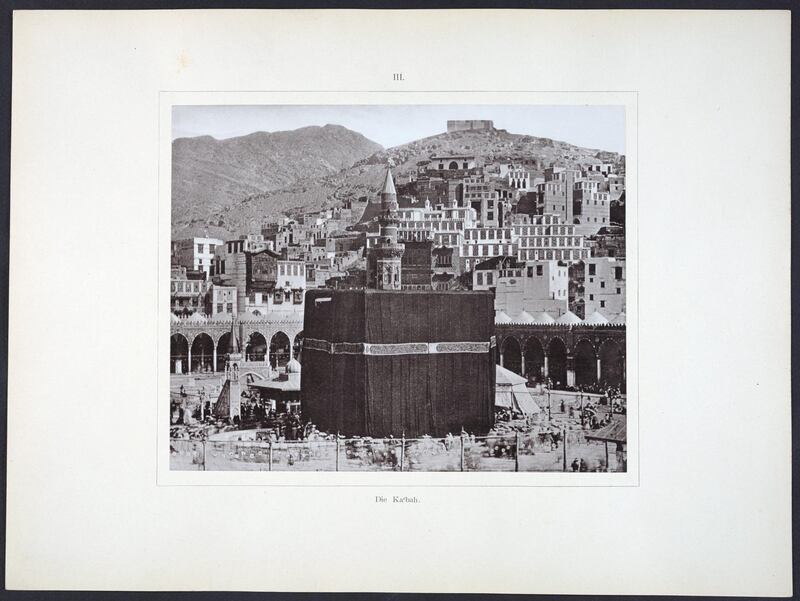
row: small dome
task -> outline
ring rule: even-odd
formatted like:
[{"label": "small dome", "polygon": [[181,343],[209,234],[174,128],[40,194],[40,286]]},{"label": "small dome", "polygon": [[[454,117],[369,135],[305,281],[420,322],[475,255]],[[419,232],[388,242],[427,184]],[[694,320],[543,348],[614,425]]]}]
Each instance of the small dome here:
[{"label": "small dome", "polygon": [[571,324],[582,323],[582,320],[576,315],[572,312],[568,310],[568,311],[563,314],[557,319],[556,318],[555,323],[562,324]]},{"label": "small dome", "polygon": [[595,311],[583,321],[585,324],[596,325],[601,325],[608,324],[609,320],[603,315],[599,311]]},{"label": "small dome", "polygon": [[286,373],[301,373],[301,364],[295,359],[291,359],[286,366]]},{"label": "small dome", "polygon": [[506,313],[501,310],[497,310],[495,314],[495,324],[507,324],[511,323],[511,319]]}]

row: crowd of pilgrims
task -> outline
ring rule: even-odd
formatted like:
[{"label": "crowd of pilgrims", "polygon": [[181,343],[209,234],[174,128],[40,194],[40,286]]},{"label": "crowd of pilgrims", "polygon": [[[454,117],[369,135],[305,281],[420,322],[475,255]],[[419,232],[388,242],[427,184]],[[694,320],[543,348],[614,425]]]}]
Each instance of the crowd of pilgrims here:
[{"label": "crowd of pilgrims", "polygon": [[537,383],[553,390],[561,390],[569,392],[574,392],[601,395],[607,398],[618,398],[625,392],[621,386],[613,386],[604,382],[598,382],[587,384],[582,384],[578,386],[565,386],[560,382],[554,382],[549,378],[543,381],[539,379],[535,380],[529,378],[529,387],[533,383]]},{"label": "crowd of pilgrims", "polygon": [[[189,405],[186,390],[181,386],[180,397],[172,399],[173,422],[172,438],[206,439],[212,433],[228,430],[257,428],[262,430],[256,440],[285,441],[306,441],[334,439],[337,435],[320,432],[313,424],[304,419],[299,409],[276,411],[272,401],[264,398],[256,391],[243,391],[241,399],[241,415],[231,424],[224,424],[213,417],[212,403],[202,389],[192,412],[195,423],[194,427],[185,428],[184,412]],[[582,392],[605,395],[595,403],[590,401],[577,406],[560,401],[559,410],[565,416],[580,422],[581,430],[597,430],[611,423],[614,414],[625,413],[625,405],[618,389],[608,387],[594,391],[584,388]],[[342,442],[348,458],[361,458],[372,463],[384,463],[388,466],[397,461],[397,453],[391,450],[393,443],[400,443],[391,437],[386,440],[373,440],[368,437],[357,437]],[[509,429],[504,424],[518,423],[525,417],[506,408],[495,412],[495,425],[489,435],[499,436],[488,451],[489,456],[511,456],[513,440],[503,440],[504,431]],[[538,434],[539,443],[557,451],[562,440],[561,430],[548,427],[544,424],[534,424],[529,415],[523,429],[529,434]],[[570,465],[571,471],[608,471],[604,461],[590,465],[582,458],[575,458]],[[434,445],[444,445],[444,451],[455,444],[456,438],[451,434]],[[475,436],[462,431],[460,435],[475,444]],[[617,455],[621,453],[621,445],[617,445]],[[204,412],[201,408],[201,403],[205,403]]]},{"label": "crowd of pilgrims", "polygon": [[[210,433],[233,429],[262,428],[275,430],[275,440],[302,440],[313,430],[313,426],[304,421],[299,410],[290,410],[276,411],[272,401],[261,397],[260,393],[253,391],[243,391],[240,401],[240,416],[235,417],[232,424],[226,426],[213,416],[213,404],[203,388],[197,395],[189,395],[182,384],[179,391],[179,395],[171,400],[172,425],[175,426],[173,436],[179,438],[204,438]],[[197,426],[193,428],[178,428],[178,426],[187,426],[191,422]],[[187,412],[194,420],[186,419]]]}]

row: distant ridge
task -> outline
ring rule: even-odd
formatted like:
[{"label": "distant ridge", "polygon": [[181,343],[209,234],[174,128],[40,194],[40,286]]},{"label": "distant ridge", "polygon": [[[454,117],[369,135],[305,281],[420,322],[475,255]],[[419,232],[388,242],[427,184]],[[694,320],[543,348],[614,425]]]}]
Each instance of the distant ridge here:
[{"label": "distant ridge", "polygon": [[[263,133],[235,138],[235,152],[224,155],[235,162],[236,176],[228,175],[235,168],[225,162],[219,168],[209,150],[223,152],[217,146],[229,140],[200,143],[200,148],[188,148],[199,138],[179,139],[173,143],[173,156],[181,159],[173,169],[173,179],[177,171],[181,180],[178,184],[179,202],[173,205],[173,236],[178,237],[204,232],[224,237],[243,230],[247,224],[301,211],[315,211],[365,196],[374,197],[383,185],[387,167],[391,167],[397,182],[405,181],[433,154],[472,154],[490,162],[521,157],[535,158],[543,168],[552,164],[574,167],[592,161],[624,163],[624,155],[599,149],[588,149],[552,139],[511,133],[505,130],[477,130],[442,133],[387,149],[341,126],[329,125],[286,132]],[[296,136],[280,145],[275,138],[266,143],[258,136]],[[312,146],[312,150],[300,152],[292,140],[302,140],[305,148]],[[303,168],[287,170],[285,163],[298,164],[302,162]],[[202,183],[211,178],[213,186]],[[199,178],[197,182],[188,181],[189,177]],[[289,151],[296,158],[287,159]]]},{"label": "distant ridge", "polygon": [[324,126],[310,126],[290,131],[260,132],[219,140],[207,135],[188,138],[176,138],[172,144],[172,198],[173,232],[184,231],[189,235],[206,232],[214,236],[231,231],[231,227],[240,225],[235,218],[228,224],[226,214],[236,214],[236,207],[249,197],[290,186],[302,179],[321,177],[335,173],[382,149],[380,145],[353,131],[341,126],[328,124]]}]

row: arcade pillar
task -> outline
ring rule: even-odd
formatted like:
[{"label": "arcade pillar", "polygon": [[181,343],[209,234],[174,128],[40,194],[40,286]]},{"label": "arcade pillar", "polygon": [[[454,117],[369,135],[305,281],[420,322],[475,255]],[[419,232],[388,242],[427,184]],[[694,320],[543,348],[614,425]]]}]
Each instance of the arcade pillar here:
[{"label": "arcade pillar", "polygon": [[566,366],[567,386],[574,387],[576,378],[575,373],[574,356],[568,355],[566,359]]}]

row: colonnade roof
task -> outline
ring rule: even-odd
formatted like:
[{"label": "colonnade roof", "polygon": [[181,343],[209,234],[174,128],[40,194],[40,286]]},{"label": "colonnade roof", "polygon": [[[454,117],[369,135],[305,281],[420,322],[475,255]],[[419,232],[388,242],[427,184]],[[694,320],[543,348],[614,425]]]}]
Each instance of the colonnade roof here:
[{"label": "colonnade roof", "polygon": [[500,309],[495,312],[495,325],[575,325],[598,326],[606,325],[621,326],[626,324],[626,314],[623,312],[611,320],[598,311],[594,312],[585,319],[582,319],[572,312],[568,311],[557,318],[555,318],[547,312],[542,312],[536,315],[532,315],[526,311],[522,311],[518,314],[510,315]]}]

